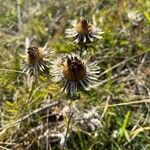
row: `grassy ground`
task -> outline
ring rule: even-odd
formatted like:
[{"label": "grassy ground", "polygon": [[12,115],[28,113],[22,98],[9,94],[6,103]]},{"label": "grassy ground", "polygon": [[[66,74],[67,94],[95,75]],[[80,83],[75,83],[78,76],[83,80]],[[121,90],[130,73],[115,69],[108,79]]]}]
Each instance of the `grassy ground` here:
[{"label": "grassy ground", "polygon": [[[62,1],[46,0],[17,0],[13,1],[7,0],[4,1],[0,0],[1,5],[0,14],[0,110],[0,149],[32,149],[47,149],[100,150],[150,150],[150,46],[150,2],[147,0],[111,0],[113,1],[105,0],[94,0],[88,1],[80,0],[76,1],[66,0]],[[69,39],[65,37],[65,29],[69,28],[72,20],[79,19],[81,15],[90,20],[95,17],[98,26],[104,31],[103,38],[88,46],[88,56],[98,60],[101,71],[97,89],[93,89],[88,92],[81,91],[78,93],[79,97],[75,100],[60,92],[61,85],[53,82],[51,79],[51,74],[44,75],[40,75],[37,83],[35,83],[22,72],[22,67],[24,60],[23,55],[25,54],[26,38],[36,39],[36,43],[40,46],[44,46],[49,41],[47,49],[50,52],[49,59],[51,61],[61,54],[81,51],[79,47]]]}]

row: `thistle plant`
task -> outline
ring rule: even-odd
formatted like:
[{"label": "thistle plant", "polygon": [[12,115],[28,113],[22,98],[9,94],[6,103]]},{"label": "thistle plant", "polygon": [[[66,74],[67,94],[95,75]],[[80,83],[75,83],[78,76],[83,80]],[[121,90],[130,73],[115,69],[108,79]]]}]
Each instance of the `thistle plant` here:
[{"label": "thistle plant", "polygon": [[[93,43],[96,39],[98,39],[102,38],[103,31],[100,28],[96,27],[96,23],[93,24],[82,18],[80,18],[80,20],[75,23],[71,29],[66,29],[65,33],[67,34],[66,37],[73,37],[75,44],[79,44],[81,46],[80,49],[80,53],[73,53],[60,56],[62,57],[57,57],[56,59],[52,61],[52,64],[50,68],[50,72],[53,77],[53,81],[62,84],[62,88],[61,92],[63,92],[67,93],[72,97],[74,97],[77,93],[78,89],[82,89],[86,91],[88,91],[92,88],[94,88],[98,81],[98,80],[100,73],[100,68],[98,65],[98,61],[91,61],[87,50],[88,46],[89,43]],[[36,77],[47,68],[47,60],[46,58],[47,54],[46,50],[46,46],[43,48],[32,45],[27,48],[26,66],[25,64],[24,72],[25,72],[31,76],[35,76]],[[83,43],[86,48],[86,52],[82,50],[82,45]]]},{"label": "thistle plant", "polygon": [[100,71],[100,69],[97,64],[99,63],[97,61],[91,62],[89,57],[85,58],[80,58],[80,56],[76,54],[72,53],[72,54],[64,56],[65,57],[54,60],[52,68],[53,72],[52,72],[54,77],[54,81],[58,82],[62,82],[63,85],[62,90],[63,91],[70,94],[71,96],[75,95],[79,87],[80,90],[81,88],[87,91],[94,87],[95,84],[97,83]]},{"label": "thistle plant", "polygon": [[96,26],[96,22],[93,23],[88,21],[81,17],[78,21],[76,21],[72,24],[73,28],[66,29],[65,33],[67,38],[73,38],[73,42],[80,46],[79,50],[79,54],[73,54],[66,56],[62,57],[61,65],[56,64],[56,69],[58,65],[59,66],[56,70],[57,80],[62,80],[63,84],[63,90],[61,91],[68,91],[71,95],[72,96],[76,94],[78,88],[81,87],[85,90],[87,91],[94,87],[98,81],[98,80],[100,73],[100,68],[98,65],[98,61],[91,61],[88,52],[88,48],[89,44],[91,44],[97,39],[101,39],[102,37],[103,31],[99,28]]},{"label": "thistle plant", "polygon": [[99,28],[96,26],[96,22],[94,20],[93,24],[92,22],[89,22],[81,17],[80,19],[73,22],[72,24],[73,28],[66,29],[66,32],[64,32],[68,35],[65,37],[71,38],[69,37],[73,38],[75,43],[79,44],[83,43],[85,44],[93,42],[97,39],[101,39],[103,37],[101,36],[103,33],[103,31]]},{"label": "thistle plant", "polygon": [[43,47],[39,47],[34,45],[29,45],[27,42],[27,48],[25,58],[25,63],[23,71],[27,74],[31,76],[38,77],[39,74],[48,68],[48,60],[47,58],[48,54],[46,50],[47,44]]},{"label": "thistle plant", "polygon": [[[64,92],[68,94],[69,95],[71,99],[76,99],[78,91],[81,90],[89,91],[91,88],[95,88],[99,80],[100,71],[100,67],[98,66],[98,62],[97,60],[91,61],[91,59],[89,55],[87,50],[83,51],[81,50],[80,52],[67,54],[59,56],[60,57],[56,56],[56,58],[52,61],[49,70],[50,68],[50,75],[52,76],[52,80],[51,81],[56,83],[61,84],[61,91],[59,92]],[[43,48],[32,45],[30,45],[27,49],[26,60],[26,64],[24,70],[25,73],[31,77],[34,77],[36,80],[42,72],[49,67],[47,64],[48,62],[46,58],[47,54],[46,50],[46,46]],[[101,38],[102,31],[99,28],[95,27],[90,23],[83,19],[82,18],[78,24],[77,22],[76,28],[76,32],[78,32],[75,37],[75,43],[78,44],[85,43],[83,44],[87,45],[91,42],[92,43],[97,38]],[[87,121],[80,121],[85,124],[81,125],[81,126],[85,126],[86,123],[88,127],[89,128],[93,129],[90,131],[96,131],[96,128],[102,127],[99,118],[95,119],[92,115],[90,119],[88,119],[89,123],[85,122]],[[72,119],[76,122],[80,123],[79,118],[76,116],[79,116],[77,112],[79,112],[76,107],[73,113],[71,110],[75,108],[71,106],[67,108],[67,113],[62,116],[62,120],[64,121],[64,117],[71,119]],[[52,135],[56,138],[60,140],[60,145],[63,149],[66,140],[69,136],[68,132],[66,128],[63,123],[63,129],[61,133]],[[27,103],[31,102],[31,97],[36,85],[34,81],[32,85],[32,86]],[[23,114],[27,108],[28,104],[24,107]],[[45,114],[49,116],[49,110],[47,110]],[[49,125],[50,121],[49,122],[48,118],[46,124]],[[83,120],[86,120],[84,115],[82,116]],[[47,127],[47,132],[49,132],[49,127]],[[74,114],[74,118],[71,118],[73,115]],[[22,122],[24,118],[25,117],[22,117]],[[71,34],[71,32],[68,33]]]}]

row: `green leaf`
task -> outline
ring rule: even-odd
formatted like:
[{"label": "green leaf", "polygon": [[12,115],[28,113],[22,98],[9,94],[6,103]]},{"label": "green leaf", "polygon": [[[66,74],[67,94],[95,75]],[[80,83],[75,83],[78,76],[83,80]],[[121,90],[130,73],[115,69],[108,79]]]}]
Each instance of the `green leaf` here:
[{"label": "green leaf", "polygon": [[[125,134],[127,125],[129,121],[129,119],[131,112],[129,110],[125,117],[124,121],[121,128],[120,127],[119,136],[119,141],[122,139]],[[126,133],[126,135],[127,135],[127,134]],[[127,136],[126,137],[127,139]]]},{"label": "green leaf", "polygon": [[150,13],[146,12],[144,12],[144,15],[148,22],[150,23]]}]

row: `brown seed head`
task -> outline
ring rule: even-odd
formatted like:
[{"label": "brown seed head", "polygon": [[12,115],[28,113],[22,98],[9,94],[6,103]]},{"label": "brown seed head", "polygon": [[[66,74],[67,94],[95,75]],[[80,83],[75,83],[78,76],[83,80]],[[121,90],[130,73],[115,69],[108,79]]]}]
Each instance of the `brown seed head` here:
[{"label": "brown seed head", "polygon": [[28,52],[28,60],[29,64],[34,64],[41,59],[42,59],[43,55],[44,57],[44,52],[43,48],[34,46],[30,46],[28,49],[27,54]]},{"label": "brown seed head", "polygon": [[82,34],[86,34],[90,33],[93,29],[91,24],[89,23],[84,19],[79,19],[81,20],[77,23],[76,28],[76,30],[77,32]]},{"label": "brown seed head", "polygon": [[86,69],[83,63],[76,57],[70,57],[72,58],[67,58],[67,59],[63,64],[63,74],[65,78],[66,79],[70,81],[78,81],[82,79],[84,78],[82,77],[84,77],[86,73]]}]

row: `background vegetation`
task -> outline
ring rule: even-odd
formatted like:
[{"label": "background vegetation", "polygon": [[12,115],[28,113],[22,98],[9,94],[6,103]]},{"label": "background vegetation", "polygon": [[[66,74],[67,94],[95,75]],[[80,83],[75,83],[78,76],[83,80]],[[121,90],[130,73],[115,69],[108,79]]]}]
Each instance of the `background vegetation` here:
[{"label": "background vegetation", "polygon": [[[0,149],[57,149],[98,150],[150,150],[150,47],[150,2],[147,0],[92,0],[88,1],[82,0],[61,0],[57,1],[53,0],[4,0],[0,0],[0,95]],[[51,75],[47,76],[43,75],[39,76],[39,81],[34,88],[30,87],[32,83],[22,71],[23,59],[22,55],[25,55],[25,38],[35,39],[39,46],[44,46],[46,42],[49,42],[47,50],[51,53],[50,60],[53,61],[53,58],[63,53],[75,52],[79,50],[71,40],[65,37],[65,29],[69,28],[72,20],[80,18],[81,15],[90,20],[95,16],[98,28],[99,27],[104,31],[103,38],[88,48],[88,55],[97,59],[102,70],[98,88],[92,90],[88,92],[80,92],[78,100],[73,100],[67,97],[64,93],[60,93],[60,85],[51,82]],[[84,119],[87,114],[96,114],[98,123],[93,130],[88,129],[89,118]],[[61,136],[66,130],[64,138],[64,142]]]}]

